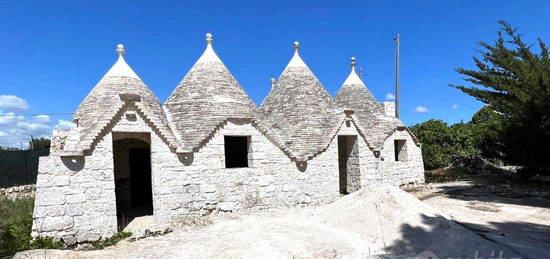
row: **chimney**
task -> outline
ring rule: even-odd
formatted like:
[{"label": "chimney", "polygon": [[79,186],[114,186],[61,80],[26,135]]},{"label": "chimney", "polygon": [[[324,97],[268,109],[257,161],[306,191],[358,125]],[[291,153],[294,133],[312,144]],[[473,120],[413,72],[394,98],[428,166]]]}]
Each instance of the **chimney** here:
[{"label": "chimney", "polygon": [[382,107],[385,114],[392,117],[396,117],[396,107],[394,102],[382,102]]}]

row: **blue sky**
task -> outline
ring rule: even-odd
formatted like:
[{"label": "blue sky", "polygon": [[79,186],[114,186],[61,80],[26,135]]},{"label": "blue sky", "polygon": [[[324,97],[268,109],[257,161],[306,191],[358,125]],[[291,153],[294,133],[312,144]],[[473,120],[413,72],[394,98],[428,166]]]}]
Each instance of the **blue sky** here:
[{"label": "blue sky", "polygon": [[292,56],[292,41],[300,41],[302,57],[333,96],[349,73],[349,56],[355,56],[364,73],[363,80],[379,101],[385,100],[387,94],[394,92],[394,37],[397,32],[401,35],[402,120],[409,126],[435,117],[449,122],[468,121],[481,104],[448,85],[463,83],[462,76],[453,70],[458,67],[472,68],[472,56],[477,54],[479,41],[493,41],[496,37],[497,21],[503,19],[518,27],[528,43],[539,37],[550,42],[550,1],[306,1],[68,1],[0,1],[0,114],[15,114],[20,116],[0,116],[0,145],[16,146],[33,136],[48,136],[53,128],[68,127],[71,115],[31,116],[27,114],[73,112],[81,101],[116,60],[115,45],[122,42],[127,48],[126,60],[163,103],[205,48],[204,33],[211,32],[214,36],[214,48],[223,61],[258,106],[270,90],[270,77],[278,77]]}]

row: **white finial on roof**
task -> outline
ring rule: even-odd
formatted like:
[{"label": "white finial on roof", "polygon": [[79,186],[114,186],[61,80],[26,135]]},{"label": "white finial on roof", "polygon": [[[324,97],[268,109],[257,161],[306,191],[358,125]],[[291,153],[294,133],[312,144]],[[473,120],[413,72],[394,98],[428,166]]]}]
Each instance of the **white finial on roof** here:
[{"label": "white finial on roof", "polygon": [[276,80],[275,78],[271,78],[271,84],[272,88],[275,86]]},{"label": "white finial on roof", "polygon": [[105,77],[114,76],[119,76],[130,77],[134,78],[139,79],[139,78],[135,72],[131,69],[124,59],[125,52],[126,52],[123,44],[117,44],[116,51],[116,52],[119,56],[117,61],[115,63],[104,76],[105,79]]},{"label": "white finial on roof", "polygon": [[205,34],[207,44],[211,44],[213,40],[213,35],[210,33],[206,33],[206,36]]},{"label": "white finial on roof", "polygon": [[121,56],[124,56],[125,54],[125,49],[123,44],[118,44],[116,49],[116,53]]},{"label": "white finial on roof", "polygon": [[350,65],[351,67],[351,71],[349,75],[343,84],[344,85],[363,85],[364,87],[364,84],[360,78],[357,74],[355,70],[356,63],[356,59],[355,57],[351,57],[350,59],[351,61]]},{"label": "white finial on roof", "polygon": [[207,45],[205,50],[201,56],[197,61],[196,64],[200,63],[209,62],[215,62],[222,63],[222,62],[217,55],[213,49],[212,45],[213,39],[213,35],[210,33],[206,33],[205,38]]},{"label": "white finial on roof", "polygon": [[292,58],[285,69],[289,67],[307,67],[299,55],[299,51],[298,53],[299,47],[299,43],[300,42],[296,41],[293,43],[293,47],[295,51],[293,56]]}]

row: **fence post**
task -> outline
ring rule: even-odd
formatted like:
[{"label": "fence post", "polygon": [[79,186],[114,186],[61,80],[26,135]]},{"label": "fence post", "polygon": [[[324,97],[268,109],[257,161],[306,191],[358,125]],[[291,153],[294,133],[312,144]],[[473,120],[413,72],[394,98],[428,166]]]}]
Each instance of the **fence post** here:
[{"label": "fence post", "polygon": [[25,164],[24,168],[25,174],[25,184],[26,186],[29,182],[28,171],[28,167],[27,163],[28,165],[27,154],[28,150],[25,150],[24,153],[24,160]]}]

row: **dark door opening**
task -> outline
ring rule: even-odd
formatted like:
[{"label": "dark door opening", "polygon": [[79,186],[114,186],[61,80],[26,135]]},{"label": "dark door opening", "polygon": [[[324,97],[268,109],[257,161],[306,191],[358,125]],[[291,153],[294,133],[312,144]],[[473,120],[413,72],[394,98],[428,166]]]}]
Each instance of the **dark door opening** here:
[{"label": "dark door opening", "polygon": [[121,139],[113,142],[116,203],[117,211],[118,225],[119,231],[122,231],[134,218],[153,214],[152,183],[151,167],[150,148],[149,143],[138,139]]},{"label": "dark door opening", "polygon": [[131,194],[132,192],[131,202],[133,208],[142,208],[144,213],[152,214],[152,192],[150,150],[149,148],[131,148],[129,151],[129,164],[131,184]]},{"label": "dark door opening", "polygon": [[357,190],[361,188],[360,181],[360,174],[359,151],[357,140],[357,136],[338,136],[338,150],[339,172],[339,189],[341,194],[348,194]]}]

